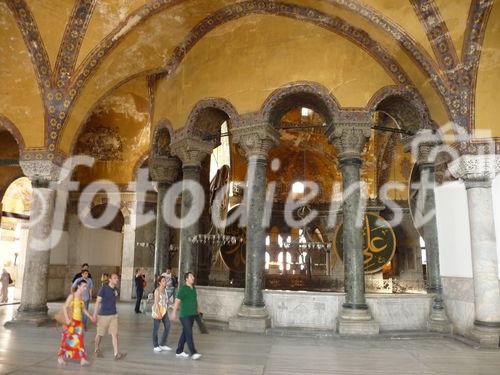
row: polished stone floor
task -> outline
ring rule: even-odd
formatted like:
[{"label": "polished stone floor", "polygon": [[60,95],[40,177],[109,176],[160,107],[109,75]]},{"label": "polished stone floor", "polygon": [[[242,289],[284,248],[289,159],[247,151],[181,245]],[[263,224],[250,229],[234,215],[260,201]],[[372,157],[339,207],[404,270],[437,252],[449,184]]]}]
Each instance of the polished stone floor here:
[{"label": "polished stone floor", "polygon": [[[63,374],[76,373],[101,374],[232,374],[316,374],[341,374],[345,375],[370,374],[387,374],[391,375],[412,374],[485,374],[500,375],[500,352],[476,350],[454,339],[421,337],[409,339],[382,338],[367,340],[352,340],[329,337],[323,338],[255,335],[236,333],[213,328],[208,335],[195,334],[197,348],[204,356],[200,361],[177,359],[173,353],[153,353],[151,342],[152,322],[150,316],[132,314],[132,304],[121,304],[119,308],[120,318],[120,337],[122,350],[129,352],[125,361],[116,362],[112,360],[111,341],[109,337],[104,339],[104,359],[91,358],[92,366],[85,368],[73,363],[61,369],[56,366],[56,352],[58,348],[59,334],[57,327],[19,328],[12,330],[3,328],[3,323],[11,317],[18,305],[1,306],[0,311],[0,374]],[[179,327],[175,323],[167,342],[174,347],[179,334]],[[92,351],[95,326],[88,333],[88,346]],[[57,305],[50,304],[51,308],[57,309]]]}]

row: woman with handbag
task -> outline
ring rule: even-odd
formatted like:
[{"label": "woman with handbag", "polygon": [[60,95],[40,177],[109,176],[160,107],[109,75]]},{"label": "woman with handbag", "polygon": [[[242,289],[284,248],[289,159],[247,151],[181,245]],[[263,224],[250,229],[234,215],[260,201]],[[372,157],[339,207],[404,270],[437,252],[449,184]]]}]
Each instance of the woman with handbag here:
[{"label": "woman with handbag", "polygon": [[89,365],[84,343],[84,332],[82,320],[84,313],[93,323],[96,320],[90,315],[85,306],[82,296],[87,287],[87,282],[83,279],[78,281],[72,292],[66,300],[61,312],[56,317],[57,321],[64,319],[63,324],[63,329],[58,357],[58,365],[66,365],[65,359],[79,360],[82,367]]},{"label": "woman with handbag", "polygon": [[[153,340],[154,352],[170,351],[172,349],[166,345],[167,340],[170,328],[170,321],[168,317],[167,308],[167,298],[166,291],[167,281],[165,277],[161,276],[159,279],[158,284],[159,284],[154,293],[154,302],[152,310],[153,324]],[[163,323],[164,330],[159,346],[158,334],[160,323]]]}]

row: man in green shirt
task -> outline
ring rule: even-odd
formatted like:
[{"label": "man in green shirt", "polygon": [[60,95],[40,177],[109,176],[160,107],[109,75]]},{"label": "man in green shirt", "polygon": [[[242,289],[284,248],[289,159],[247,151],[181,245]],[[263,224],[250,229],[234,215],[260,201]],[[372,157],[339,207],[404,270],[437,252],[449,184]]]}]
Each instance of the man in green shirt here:
[{"label": "man in green shirt", "polygon": [[188,272],[184,275],[185,279],[185,285],[181,286],[178,291],[173,309],[172,320],[177,320],[177,313],[180,304],[180,311],[179,318],[183,328],[182,333],[179,339],[176,355],[177,358],[186,358],[190,356],[183,351],[186,341],[191,354],[191,359],[195,360],[200,359],[202,355],[196,351],[193,339],[193,334],[192,332],[195,319],[198,314],[197,295],[194,284],[195,280],[194,274],[192,272]]}]

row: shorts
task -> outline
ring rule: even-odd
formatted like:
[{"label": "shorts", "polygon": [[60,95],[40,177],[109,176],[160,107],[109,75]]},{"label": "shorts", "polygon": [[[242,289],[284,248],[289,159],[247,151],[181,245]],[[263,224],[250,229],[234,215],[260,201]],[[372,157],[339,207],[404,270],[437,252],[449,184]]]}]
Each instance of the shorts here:
[{"label": "shorts", "polygon": [[98,315],[97,322],[97,335],[102,336],[104,336],[109,333],[110,335],[114,335],[118,334],[118,316],[119,315],[116,314],[112,315]]}]

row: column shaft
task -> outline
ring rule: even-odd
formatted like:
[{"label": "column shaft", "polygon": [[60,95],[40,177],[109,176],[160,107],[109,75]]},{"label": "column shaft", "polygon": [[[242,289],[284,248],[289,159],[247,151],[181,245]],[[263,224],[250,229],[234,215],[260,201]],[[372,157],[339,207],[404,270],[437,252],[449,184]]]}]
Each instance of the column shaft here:
[{"label": "column shaft", "polygon": [[[179,259],[179,282],[184,284],[184,274],[189,271],[197,273],[198,259],[198,246],[190,241],[189,238],[199,233],[199,224],[197,220],[195,223],[187,227],[181,223],[180,234]],[[183,181],[190,181],[199,183],[200,177],[200,166],[190,165],[185,165],[182,167],[183,173]],[[182,194],[181,216],[183,220],[190,210],[193,203],[193,197],[186,189]]]},{"label": "column shaft", "polygon": [[[428,284],[427,288],[428,292],[436,294],[433,304],[433,308],[438,309],[443,309],[442,286],[440,271],[439,248],[436,215],[432,214],[430,219],[423,224],[423,234],[426,247]],[[429,164],[424,164],[420,166],[420,173],[421,189],[419,194],[422,194],[423,204],[423,215],[425,216],[436,209],[434,188],[435,184],[435,175],[434,166]]]},{"label": "column shaft", "polygon": [[491,188],[488,183],[481,184],[473,182],[469,183],[466,182],[469,210],[469,219],[471,242],[475,307],[475,325],[482,326],[488,326],[500,328],[500,296],[498,272],[498,261],[496,245],[495,227],[494,223],[492,195]]},{"label": "column shaft", "polygon": [[166,270],[169,264],[170,229],[165,220],[162,210],[165,195],[171,184],[167,182],[157,182],[157,192],[158,190],[157,200],[156,233],[154,267],[154,275],[157,276]]},{"label": "column shaft", "polygon": [[[341,160],[341,166],[343,181],[343,188],[344,194],[343,201],[343,252],[345,276],[345,281],[346,299],[344,307],[358,309],[367,309],[365,297],[364,272],[363,240],[363,233],[362,224],[365,220],[360,220],[357,215],[364,214],[359,212],[361,203],[360,176],[360,171],[361,159],[352,159]],[[344,193],[350,189],[349,194]]]},{"label": "column shaft", "polygon": [[257,155],[249,156],[248,164],[247,191],[246,206],[248,222],[247,228],[246,257],[246,276],[244,305],[252,307],[262,307],[265,305],[262,292],[263,286],[263,274],[265,266],[265,243],[266,229],[263,224],[263,219],[266,195],[266,183],[267,161],[264,157]]},{"label": "column shaft", "polygon": [[33,182],[33,197],[30,214],[30,224],[24,271],[23,287],[20,306],[18,310],[21,314],[38,314],[45,315],[48,309],[47,304],[48,273],[50,261],[50,250],[39,251],[34,245],[34,240],[44,240],[50,235],[52,228],[52,223],[54,214],[56,191],[45,187],[39,187]]}]

